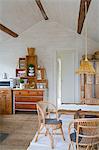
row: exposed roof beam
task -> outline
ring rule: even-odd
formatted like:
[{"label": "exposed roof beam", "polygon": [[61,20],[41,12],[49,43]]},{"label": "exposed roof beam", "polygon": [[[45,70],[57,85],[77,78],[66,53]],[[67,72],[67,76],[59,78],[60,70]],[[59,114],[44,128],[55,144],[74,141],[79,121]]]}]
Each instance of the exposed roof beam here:
[{"label": "exposed roof beam", "polygon": [[18,37],[18,34],[14,32],[8,28],[1,24],[0,25],[0,30],[1,30],[6,33],[10,35],[15,38]]},{"label": "exposed roof beam", "polygon": [[84,22],[86,16],[85,15],[85,1],[87,2],[87,13],[91,2],[91,0],[86,0],[81,0],[80,3],[79,15],[78,20],[78,24],[77,33],[81,34]]},{"label": "exposed roof beam", "polygon": [[35,0],[37,5],[39,8],[44,19],[47,20],[48,20],[48,17],[46,13],[40,0]]}]

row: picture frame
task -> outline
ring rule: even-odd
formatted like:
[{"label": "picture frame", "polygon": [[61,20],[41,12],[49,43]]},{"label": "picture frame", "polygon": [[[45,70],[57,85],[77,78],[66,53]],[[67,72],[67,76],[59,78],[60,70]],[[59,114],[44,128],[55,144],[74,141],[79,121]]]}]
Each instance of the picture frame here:
[{"label": "picture frame", "polygon": [[26,67],[26,59],[24,58],[19,58],[19,68],[21,69],[25,69]]}]

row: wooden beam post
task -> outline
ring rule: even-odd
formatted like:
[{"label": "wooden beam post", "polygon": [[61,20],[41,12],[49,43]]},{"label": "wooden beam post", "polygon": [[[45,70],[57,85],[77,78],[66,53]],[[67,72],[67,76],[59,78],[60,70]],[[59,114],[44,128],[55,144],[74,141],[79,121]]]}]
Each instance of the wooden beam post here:
[{"label": "wooden beam post", "polygon": [[6,33],[10,35],[15,38],[18,37],[18,34],[14,32],[0,23],[0,30],[1,30]]},{"label": "wooden beam post", "polygon": [[48,17],[43,7],[43,5],[42,5],[40,0],[35,0],[37,5],[39,8],[44,19],[47,20],[48,20]]},{"label": "wooden beam post", "polygon": [[85,1],[87,2],[87,13],[91,2],[91,0],[86,0],[81,0],[80,3],[79,15],[78,20],[78,24],[77,33],[81,34],[84,22],[86,16],[85,15]]}]

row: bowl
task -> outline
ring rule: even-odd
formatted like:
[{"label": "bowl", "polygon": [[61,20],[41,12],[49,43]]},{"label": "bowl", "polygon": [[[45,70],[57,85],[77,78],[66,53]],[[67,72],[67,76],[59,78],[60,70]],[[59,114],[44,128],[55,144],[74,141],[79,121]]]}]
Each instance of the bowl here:
[{"label": "bowl", "polygon": [[99,55],[99,51],[97,51],[93,54],[98,55]]},{"label": "bowl", "polygon": [[34,76],[34,73],[28,73],[29,76]]}]

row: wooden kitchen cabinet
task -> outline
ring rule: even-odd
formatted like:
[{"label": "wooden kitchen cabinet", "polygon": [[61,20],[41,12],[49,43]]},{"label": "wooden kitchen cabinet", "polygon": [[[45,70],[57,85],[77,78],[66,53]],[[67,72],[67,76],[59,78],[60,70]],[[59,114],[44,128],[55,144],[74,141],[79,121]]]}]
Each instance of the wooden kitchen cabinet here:
[{"label": "wooden kitchen cabinet", "polygon": [[36,109],[36,103],[39,101],[43,101],[45,98],[45,90],[30,89],[24,89],[22,90],[13,90],[13,113],[16,113],[16,111],[35,111]]},{"label": "wooden kitchen cabinet", "polygon": [[12,93],[11,89],[7,89],[5,88],[3,89],[4,88],[0,89],[0,114],[12,114]]}]

